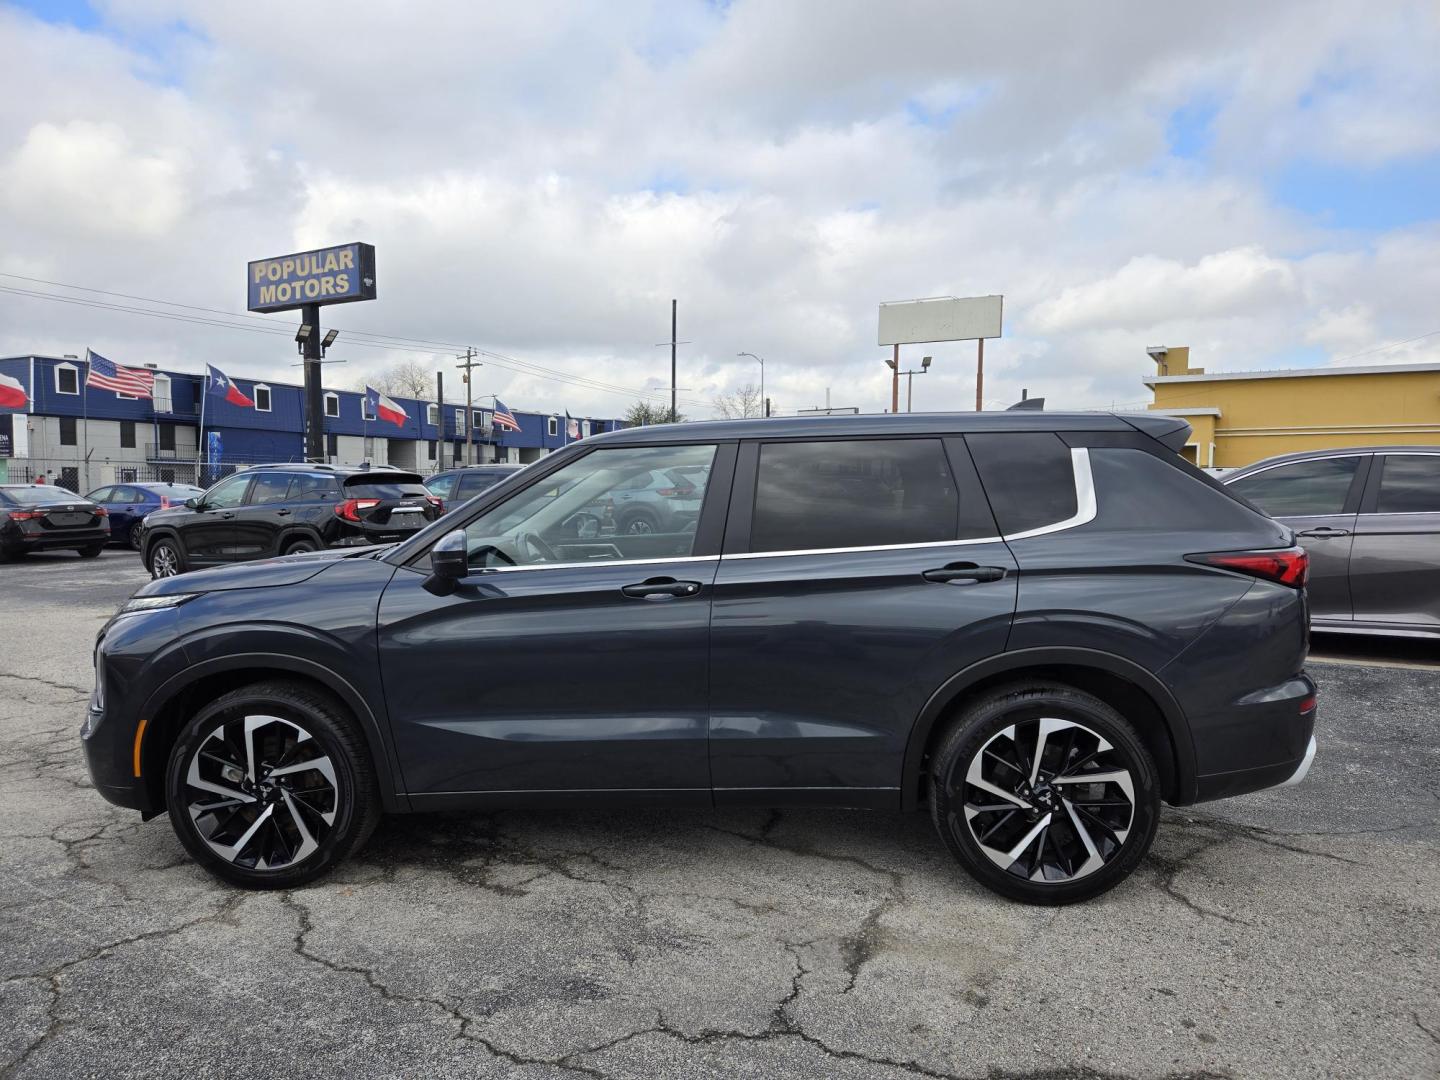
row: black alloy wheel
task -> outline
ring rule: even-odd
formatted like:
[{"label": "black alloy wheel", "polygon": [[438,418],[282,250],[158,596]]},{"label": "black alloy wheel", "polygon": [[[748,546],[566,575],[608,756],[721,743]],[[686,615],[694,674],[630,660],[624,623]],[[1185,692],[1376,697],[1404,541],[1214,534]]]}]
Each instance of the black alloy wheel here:
[{"label": "black alloy wheel", "polygon": [[172,577],[184,572],[185,568],[183,558],[175,541],[167,537],[159,540],[149,546],[147,554],[147,567],[153,579]]},{"label": "black alloy wheel", "polygon": [[185,726],[171,751],[167,772],[168,807],[174,831],[191,856],[213,874],[236,885],[252,888],[287,888],[313,880],[361,847],[381,816],[377,786],[365,741],[342,706],[327,694],[302,684],[272,681],[241,688],[217,699]]},{"label": "black alloy wheel", "polygon": [[1131,725],[1112,708],[1090,695],[1059,685],[1017,688],[980,700],[962,713],[937,749],[931,764],[932,816],[948,847],[967,870],[987,887],[1015,899],[1040,904],[1062,904],[1087,899],[1114,887],[1132,872],[1151,844],[1160,813],[1156,765]]}]

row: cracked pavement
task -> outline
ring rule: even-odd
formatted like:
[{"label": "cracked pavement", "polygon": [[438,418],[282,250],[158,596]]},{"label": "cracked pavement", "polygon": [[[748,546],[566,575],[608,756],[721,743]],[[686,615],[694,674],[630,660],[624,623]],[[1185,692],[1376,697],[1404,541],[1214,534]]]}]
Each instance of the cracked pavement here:
[{"label": "cracked pavement", "polygon": [[211,879],[187,860],[164,817],[143,824],[90,790],[78,741],[95,629],[144,578],[133,556],[115,552],[84,564],[66,552],[0,568],[0,616],[8,630],[0,662],[0,972],[0,1076],[275,1076],[1038,1078],[1436,1076],[1440,1070],[1440,758],[1431,721],[1440,668],[1314,664],[1321,691],[1320,756],[1301,787],[1166,812],[1152,856],[1127,883],[1100,900],[1064,910],[1025,908],[981,892],[947,856],[924,815],[815,810],[518,812],[388,818],[361,856],[315,886],[283,893],[238,893]]}]

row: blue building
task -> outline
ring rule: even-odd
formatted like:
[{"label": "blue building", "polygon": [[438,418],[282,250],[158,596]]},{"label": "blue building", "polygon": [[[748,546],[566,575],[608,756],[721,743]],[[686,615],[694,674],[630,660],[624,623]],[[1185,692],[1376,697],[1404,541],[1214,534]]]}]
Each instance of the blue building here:
[{"label": "blue building", "polygon": [[[21,384],[28,400],[23,408],[0,407],[0,481],[23,482],[44,474],[74,490],[86,491],[107,483],[155,480],[208,483],[241,465],[304,460],[303,389],[300,385],[232,377],[232,381],[254,404],[239,407],[214,394],[204,395],[204,376],[146,366],[155,373],[155,394],[149,401],[85,385],[86,364],[80,357],[30,356],[0,358],[0,374]],[[573,440],[567,438],[564,413],[513,412],[521,431],[495,429],[489,405],[472,409],[469,451],[464,404],[395,397],[408,416],[401,427],[366,415],[364,393],[346,390],[324,391],[326,457],[329,462],[385,464],[425,473],[467,462],[531,462]],[[580,419],[581,437],[625,426],[619,419]]]}]

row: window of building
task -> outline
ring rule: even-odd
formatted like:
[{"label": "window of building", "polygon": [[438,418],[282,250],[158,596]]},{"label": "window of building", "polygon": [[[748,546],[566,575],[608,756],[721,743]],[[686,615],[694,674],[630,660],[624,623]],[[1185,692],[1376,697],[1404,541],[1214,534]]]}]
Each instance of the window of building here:
[{"label": "window of building", "polygon": [[[956,537],[959,500],[940,439],[769,443],[761,447],[750,546],[755,552],[880,546],[950,540]],[[673,469],[667,471],[667,479],[676,482]]]},{"label": "window of building", "polygon": [[437,440],[427,440],[427,448],[428,460],[433,461],[437,459]]},{"label": "window of building", "polygon": [[132,483],[138,479],[138,469],[133,468],[117,468],[116,475],[117,479],[123,482]]},{"label": "window of building", "polygon": [[136,448],[136,425],[134,421],[121,421],[119,434],[120,444],[121,448]]},{"label": "window of building", "polygon": [[1342,513],[1360,461],[1358,455],[1294,462],[1274,467],[1234,481],[1228,487],[1273,517],[1334,515]]},{"label": "window of building", "polygon": [[156,372],[154,376],[154,382],[152,394],[152,408],[155,413],[172,413],[172,386],[170,376]]},{"label": "window of building", "polygon": [[367,421],[372,421],[376,419],[375,414],[370,407],[369,399],[367,395],[361,395],[360,400],[360,405],[362,418]]},{"label": "window of building", "polygon": [[547,423],[547,435],[553,437],[558,435],[559,422],[558,417],[553,416],[548,418]]},{"label": "window of building", "polygon": [[338,436],[334,433],[326,433],[326,455],[332,459],[338,456]]},{"label": "window of building", "polygon": [[74,417],[60,417],[59,422],[59,429],[60,445],[77,446],[77,423]]},{"label": "window of building", "polygon": [[1000,530],[1007,536],[1057,524],[1076,515],[1078,505],[1071,451],[1058,436],[1052,433],[996,434],[965,436]]},{"label": "window of building", "polygon": [[270,388],[264,384],[255,384],[251,395],[255,410],[259,412],[270,412],[272,407],[271,392]]},{"label": "window of building", "polygon": [[168,423],[159,424],[159,450],[173,453],[176,449],[176,425]]},{"label": "window of building", "polygon": [[55,369],[55,385],[57,394],[76,395],[80,392],[79,370],[77,366],[70,364],[60,364]]},{"label": "window of building", "polygon": [[465,410],[460,408],[454,409],[454,418],[455,428],[457,432],[463,432],[465,428]]},{"label": "window of building", "polygon": [[438,404],[427,404],[426,411],[426,424],[433,426],[438,426],[440,419],[440,409]]},{"label": "window of building", "polygon": [[1385,455],[1376,512],[1401,514],[1414,513],[1440,513],[1440,455],[1411,455],[1391,454]]},{"label": "window of building", "polygon": [[452,465],[460,465],[462,461],[463,450],[464,446],[463,442],[457,440],[452,443]]},{"label": "window of building", "polygon": [[591,421],[587,420],[581,421],[581,432],[582,438],[588,437],[592,434]]},{"label": "window of building", "polygon": [[340,407],[338,394],[331,392],[327,392],[324,396],[324,415],[328,417],[337,418],[340,416]]},{"label": "window of building", "polygon": [[487,431],[486,416],[483,410],[472,410],[472,427],[478,434]]},{"label": "window of building", "polygon": [[366,436],[364,439],[364,459],[373,463],[375,451],[375,440],[373,436]]}]

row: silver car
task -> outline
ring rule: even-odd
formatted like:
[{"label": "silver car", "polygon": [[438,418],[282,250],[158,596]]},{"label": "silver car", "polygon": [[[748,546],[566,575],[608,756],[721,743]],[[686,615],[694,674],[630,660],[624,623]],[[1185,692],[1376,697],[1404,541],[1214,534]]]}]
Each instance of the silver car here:
[{"label": "silver car", "polygon": [[1309,593],[1312,625],[1318,630],[1409,636],[1440,637],[1440,445],[1353,448],[1303,452],[1272,458],[1224,475],[1219,481],[1292,529],[1310,556]]}]

